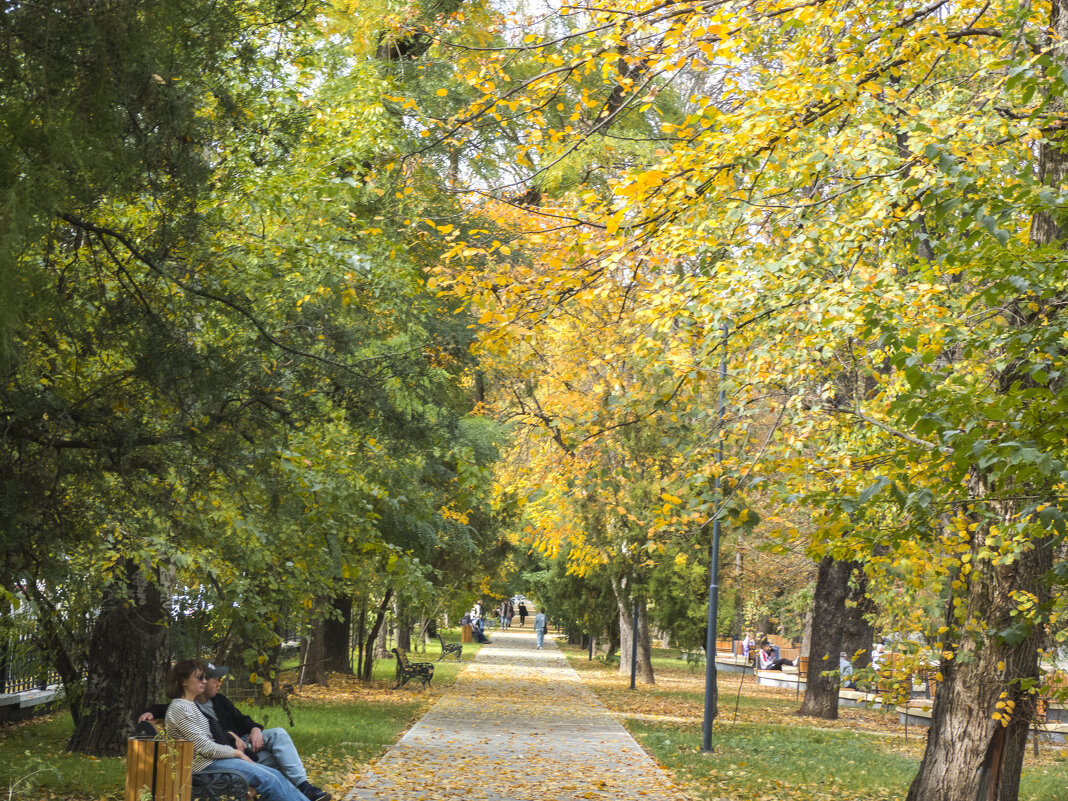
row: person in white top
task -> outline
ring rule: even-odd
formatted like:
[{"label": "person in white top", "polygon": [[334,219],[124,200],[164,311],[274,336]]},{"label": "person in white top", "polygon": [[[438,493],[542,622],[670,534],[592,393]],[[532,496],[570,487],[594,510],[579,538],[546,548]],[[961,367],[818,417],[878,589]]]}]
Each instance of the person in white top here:
[{"label": "person in white top", "polygon": [[871,667],[877,671],[881,667],[881,663],[885,656],[885,646],[881,643],[876,645],[871,654]]},{"label": "person in white top", "polygon": [[167,695],[172,699],[166,714],[166,725],[169,736],[186,739],[193,743],[194,757],[193,770],[218,769],[242,774],[264,801],[308,801],[278,770],[257,764],[239,749],[218,743],[212,737],[208,719],[195,700],[204,690],[207,679],[207,666],[199,660],[189,659],[176,663],[167,681]]}]

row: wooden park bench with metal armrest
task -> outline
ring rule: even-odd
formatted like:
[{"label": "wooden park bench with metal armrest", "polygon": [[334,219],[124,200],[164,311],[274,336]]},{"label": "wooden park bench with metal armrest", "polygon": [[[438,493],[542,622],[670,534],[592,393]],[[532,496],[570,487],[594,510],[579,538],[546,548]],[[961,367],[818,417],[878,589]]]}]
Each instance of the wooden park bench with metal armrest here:
[{"label": "wooden park bench with metal armrest", "polygon": [[462,644],[450,644],[445,641],[442,634],[439,631],[438,638],[441,644],[441,655],[437,661],[440,661],[450,654],[455,654],[458,661],[462,661]]},{"label": "wooden park bench with metal armrest", "polygon": [[406,653],[403,649],[393,648],[392,651],[396,657],[397,663],[396,677],[397,683],[393,689],[398,689],[411,679],[416,678],[421,682],[424,689],[428,686],[433,677],[434,667],[433,663],[409,662]]}]

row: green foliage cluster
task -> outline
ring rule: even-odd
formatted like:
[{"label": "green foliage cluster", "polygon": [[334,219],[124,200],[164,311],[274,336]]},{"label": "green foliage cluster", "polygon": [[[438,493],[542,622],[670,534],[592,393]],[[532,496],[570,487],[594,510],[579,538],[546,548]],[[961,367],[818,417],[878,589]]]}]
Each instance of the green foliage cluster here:
[{"label": "green foliage cluster", "polygon": [[[85,666],[102,592],[136,604],[128,577],[139,574],[160,587],[163,604],[143,616],[174,615],[175,646],[226,658],[238,673],[261,673],[287,631],[302,633],[330,609],[323,599],[355,594],[374,604],[390,589],[397,599],[431,611],[447,589],[473,586],[489,571],[477,559],[495,539],[488,504],[492,464],[502,439],[497,425],[477,416],[471,322],[459,305],[428,292],[424,280],[441,249],[421,220],[460,211],[431,163],[409,170],[393,162],[410,135],[389,111],[390,82],[371,62],[353,63],[351,38],[326,36],[327,6],[279,0],[203,4],[186,0],[121,0],[111,3],[13,4],[0,20],[0,281],[6,287],[0,305],[0,620],[27,617],[54,623],[41,643],[53,660],[70,662],[69,681]],[[410,181],[419,191],[374,191],[372,172],[386,185]]]}]

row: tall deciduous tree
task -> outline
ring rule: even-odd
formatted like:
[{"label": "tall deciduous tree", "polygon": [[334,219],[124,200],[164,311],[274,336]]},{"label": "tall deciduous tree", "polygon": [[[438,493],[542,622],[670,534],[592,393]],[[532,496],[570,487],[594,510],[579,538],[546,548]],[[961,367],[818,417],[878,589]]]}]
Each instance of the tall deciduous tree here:
[{"label": "tall deciduous tree", "polygon": [[[1008,2],[829,4],[736,3],[725,0],[693,7],[621,2],[578,15],[585,29],[544,44],[536,32],[498,53],[473,53],[470,85],[482,94],[468,110],[429,129],[430,136],[454,136],[488,113],[506,116],[531,148],[558,158],[611,134],[611,123],[625,114],[653,114],[657,89],[694,71],[717,75],[718,91],[692,94],[683,121],[664,120],[654,157],[617,166],[610,197],[579,190],[551,210],[571,224],[573,247],[540,260],[531,278],[492,273],[484,285],[507,309],[490,322],[541,324],[547,309],[618,286],[629,255],[653,252],[679,269],[633,269],[614,335],[694,324],[709,332],[728,319],[747,352],[738,383],[783,389],[782,426],[751,471],[809,507],[813,523],[802,531],[816,554],[854,552],[880,580],[890,575],[906,589],[940,582],[945,611],[934,642],[942,676],[925,757],[909,798],[1015,798],[1024,736],[1033,715],[1039,652],[1049,621],[1051,595],[1062,591],[1053,556],[1065,536],[1064,256],[1059,233],[1062,219],[1064,5]],[[540,112],[593,73],[602,79],[575,96],[568,125],[550,127]],[[485,251],[469,240],[456,253],[473,270]],[[505,78],[525,58],[531,73],[519,84]],[[713,363],[713,342],[695,350],[695,364]],[[545,167],[529,174],[541,184]]]}]

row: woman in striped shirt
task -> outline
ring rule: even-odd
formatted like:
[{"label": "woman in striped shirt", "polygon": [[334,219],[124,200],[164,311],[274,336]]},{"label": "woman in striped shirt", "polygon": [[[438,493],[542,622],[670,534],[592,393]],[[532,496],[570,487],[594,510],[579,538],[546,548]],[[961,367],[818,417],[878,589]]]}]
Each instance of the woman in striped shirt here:
[{"label": "woman in striped shirt", "polygon": [[306,797],[299,791],[278,771],[258,764],[236,748],[216,742],[212,737],[207,717],[195,703],[196,697],[203,692],[206,680],[206,665],[199,660],[189,659],[176,663],[167,681],[167,694],[172,700],[166,714],[166,723],[169,736],[190,740],[193,744],[194,756],[193,771],[198,772],[209,768],[239,773],[246,777],[250,786],[256,789],[263,801],[307,801]]}]

